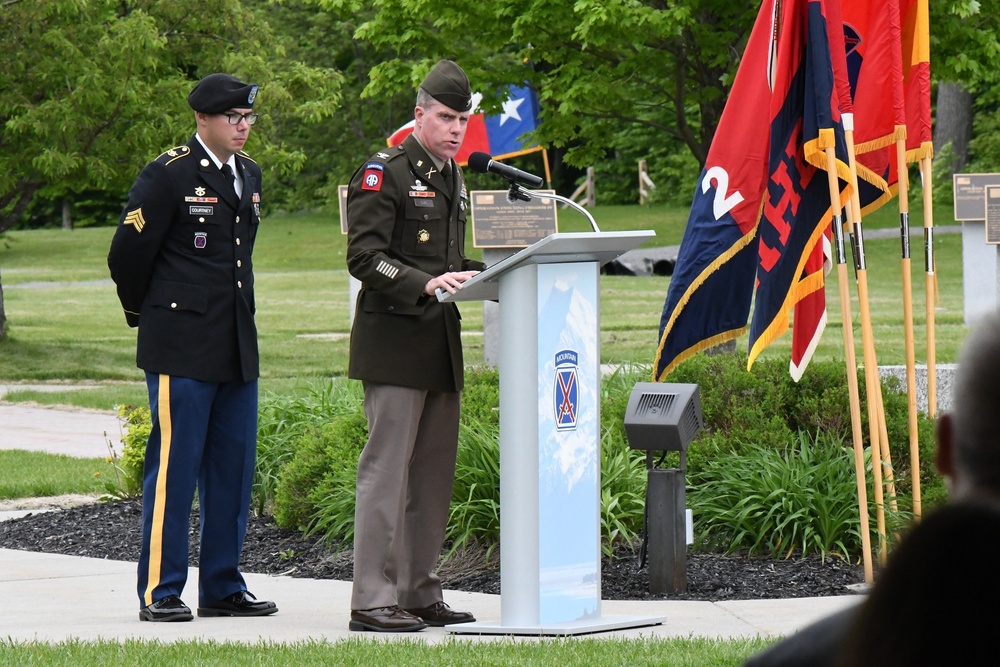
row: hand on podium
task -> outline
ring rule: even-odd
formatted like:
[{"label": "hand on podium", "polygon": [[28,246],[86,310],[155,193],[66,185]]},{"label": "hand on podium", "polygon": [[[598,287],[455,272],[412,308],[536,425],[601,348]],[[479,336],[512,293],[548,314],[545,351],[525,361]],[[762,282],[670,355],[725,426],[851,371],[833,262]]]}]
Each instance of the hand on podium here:
[{"label": "hand on podium", "polygon": [[432,296],[437,294],[437,290],[443,290],[453,294],[459,289],[461,289],[463,283],[479,273],[479,271],[471,270],[470,271],[452,272],[445,273],[430,280],[425,286],[425,293]]}]

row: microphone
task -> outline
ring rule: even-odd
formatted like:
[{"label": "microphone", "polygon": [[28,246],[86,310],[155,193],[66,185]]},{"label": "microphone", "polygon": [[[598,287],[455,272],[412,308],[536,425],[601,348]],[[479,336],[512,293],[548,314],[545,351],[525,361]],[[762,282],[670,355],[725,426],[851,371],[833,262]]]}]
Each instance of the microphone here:
[{"label": "microphone", "polygon": [[539,187],[544,183],[542,178],[500,162],[494,161],[491,156],[483,152],[473,152],[469,157],[468,164],[470,168],[479,173],[491,172],[499,175],[511,182],[519,182],[531,187]]}]

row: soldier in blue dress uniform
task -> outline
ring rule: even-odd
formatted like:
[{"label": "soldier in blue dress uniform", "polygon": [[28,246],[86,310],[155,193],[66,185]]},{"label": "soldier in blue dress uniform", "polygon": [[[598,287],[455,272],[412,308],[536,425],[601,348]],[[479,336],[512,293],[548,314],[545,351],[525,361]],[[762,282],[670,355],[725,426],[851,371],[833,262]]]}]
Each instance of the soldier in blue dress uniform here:
[{"label": "soldier in blue dress uniform", "polygon": [[253,109],[259,87],[218,72],[198,81],[188,97],[198,128],[187,144],[168,150],[144,167],[131,189],[110,247],[108,263],[128,325],[137,328],[137,366],[145,371],[152,421],[144,462],[142,546],[138,567],[139,619],[145,621],[192,621],[193,614],[180,598],[188,575],[188,525],[196,490],[200,519],[198,616],[263,616],[277,612],[275,603],[256,599],[248,590],[238,567],[248,521],[256,451],[259,364],[255,312],[252,252],[260,220],[261,168],[242,150],[257,114]]}]

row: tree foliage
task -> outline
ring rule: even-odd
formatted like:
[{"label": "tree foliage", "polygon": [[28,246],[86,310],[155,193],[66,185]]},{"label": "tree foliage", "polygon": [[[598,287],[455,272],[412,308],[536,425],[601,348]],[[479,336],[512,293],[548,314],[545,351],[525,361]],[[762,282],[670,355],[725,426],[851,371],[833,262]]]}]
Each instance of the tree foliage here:
[{"label": "tree foliage", "polygon": [[268,127],[280,122],[299,124],[321,120],[335,112],[341,80],[334,70],[315,68],[285,59],[281,42],[253,6],[236,0],[91,0],[51,0],[47,2],[8,2],[0,6],[0,46],[5,54],[0,73],[0,232],[10,227],[37,198],[46,201],[76,200],[96,191],[121,201],[142,165],[167,148],[185,142],[195,127],[185,97],[196,80],[214,71],[225,71],[261,83],[260,104],[267,110],[247,147],[267,169],[280,175],[293,171],[306,160],[301,147],[268,139]]},{"label": "tree foliage", "polygon": [[[484,96],[483,107],[488,111],[498,111],[504,85],[529,81],[539,92],[542,121],[536,137],[542,145],[564,149],[566,161],[581,168],[603,159],[615,148],[616,135],[631,124],[645,129],[651,143],[669,144],[689,152],[700,164],[704,161],[739,58],[757,9],[740,3],[687,0],[681,2],[581,0],[571,3],[516,0],[499,0],[489,3],[466,0],[441,5],[419,0],[384,0],[377,14],[360,26],[354,37],[395,55],[374,66],[363,96],[374,99],[391,91],[414,88],[438,57],[458,59]],[[361,0],[314,0],[318,6],[342,16],[364,11]]]}]

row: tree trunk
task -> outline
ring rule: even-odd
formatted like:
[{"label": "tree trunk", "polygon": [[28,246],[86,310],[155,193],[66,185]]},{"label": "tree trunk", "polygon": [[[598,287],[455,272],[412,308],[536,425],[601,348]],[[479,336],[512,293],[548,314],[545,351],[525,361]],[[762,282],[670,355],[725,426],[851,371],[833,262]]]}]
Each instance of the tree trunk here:
[{"label": "tree trunk", "polygon": [[0,341],[6,340],[7,336],[6,321],[2,285],[2,281],[0,281]]},{"label": "tree trunk", "polygon": [[62,229],[67,230],[73,230],[72,213],[72,203],[67,199],[62,200]]},{"label": "tree trunk", "polygon": [[955,159],[951,167],[952,173],[961,171],[968,161],[968,145],[972,135],[972,95],[961,83],[947,82],[939,82],[938,89],[933,143],[935,155],[939,153],[946,145],[951,144]]}]

